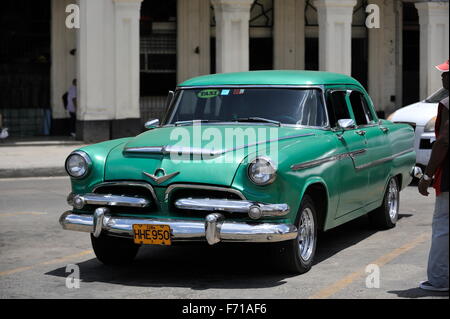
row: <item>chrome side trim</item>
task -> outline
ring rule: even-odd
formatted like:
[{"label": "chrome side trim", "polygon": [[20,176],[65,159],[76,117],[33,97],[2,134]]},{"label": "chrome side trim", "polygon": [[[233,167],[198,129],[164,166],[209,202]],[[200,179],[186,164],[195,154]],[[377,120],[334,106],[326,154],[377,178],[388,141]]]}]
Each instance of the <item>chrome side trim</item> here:
[{"label": "chrome side trim", "polygon": [[[212,214],[204,220],[190,220],[168,219],[146,218],[129,218],[108,216],[107,214],[87,215],[76,214],[71,211],[67,211],[60,216],[60,223],[63,229],[86,232],[97,233],[101,225],[101,233],[128,238],[134,238],[133,224],[159,224],[168,225],[171,230],[171,236],[173,241],[202,241],[206,240],[210,243],[216,243],[218,240],[226,242],[277,242],[291,240],[295,239],[298,235],[296,227],[291,224],[234,222],[223,220],[219,214]],[[96,227],[94,229],[94,219],[98,219],[95,223]]]},{"label": "chrome side trim", "polygon": [[98,189],[102,187],[115,186],[126,186],[139,187],[143,187],[147,189],[150,193],[153,199],[154,203],[159,207],[158,202],[159,203],[155,192],[153,188],[150,184],[144,182],[130,181],[115,181],[113,182],[105,182],[95,185],[92,192],[95,193]]},{"label": "chrome side trim", "polygon": [[258,208],[261,212],[260,217],[279,217],[287,215],[290,210],[289,206],[286,204],[267,204],[243,200],[210,199],[206,198],[182,198],[175,201],[175,206],[180,209],[204,211],[218,211],[236,213],[243,213],[248,214],[251,208]]},{"label": "chrome side trim", "polygon": [[290,169],[294,171],[315,167],[329,162],[341,160],[349,157],[352,158],[356,157],[356,156],[364,154],[367,150],[366,149],[362,149],[360,150],[354,151],[336,155],[328,157],[322,159],[314,160],[302,163],[292,165]]},{"label": "chrome side trim", "polygon": [[386,157],[378,160],[377,160],[358,166],[354,167],[357,169],[355,170],[360,170],[365,169],[379,165],[392,160],[396,158],[406,154],[414,151],[414,149],[412,148],[407,150],[391,155],[393,156]]},{"label": "chrome side trim", "polygon": [[136,207],[142,208],[147,207],[152,203],[150,201],[144,198],[115,195],[106,194],[108,195],[89,193],[82,195],[75,195],[72,200],[73,206],[78,209],[82,209],[86,205],[92,205],[113,206]]},{"label": "chrome side trim", "polygon": [[249,144],[227,149],[215,150],[211,149],[199,148],[185,147],[166,145],[168,146],[157,146],[135,147],[125,148],[123,153],[140,154],[145,154],[168,155],[180,155],[180,153],[183,155],[206,156],[210,159],[220,156],[226,153],[243,149],[255,146],[262,144],[302,137],[313,136],[316,134],[314,133],[309,133],[305,134],[301,134],[288,136]]},{"label": "chrome side trim", "polygon": [[242,200],[246,200],[246,197],[238,190],[230,188],[226,188],[222,187],[205,185],[187,184],[172,184],[166,189],[165,196],[165,198],[166,202],[169,198],[170,193],[174,190],[178,188],[191,189],[199,189],[217,191],[221,191],[231,193],[236,195],[242,199]]}]

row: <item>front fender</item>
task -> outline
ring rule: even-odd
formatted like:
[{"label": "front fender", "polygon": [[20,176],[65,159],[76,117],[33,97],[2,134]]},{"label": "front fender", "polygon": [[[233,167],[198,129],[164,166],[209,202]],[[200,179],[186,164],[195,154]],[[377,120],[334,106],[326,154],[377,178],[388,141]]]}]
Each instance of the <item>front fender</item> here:
[{"label": "front fender", "polygon": [[72,191],[76,194],[82,194],[90,192],[95,185],[104,181],[105,170],[105,166],[106,160],[109,154],[114,148],[127,142],[130,138],[121,138],[123,139],[118,139],[94,144],[77,149],[83,151],[88,154],[92,162],[92,169],[87,176],[81,179],[77,179],[71,178]]}]

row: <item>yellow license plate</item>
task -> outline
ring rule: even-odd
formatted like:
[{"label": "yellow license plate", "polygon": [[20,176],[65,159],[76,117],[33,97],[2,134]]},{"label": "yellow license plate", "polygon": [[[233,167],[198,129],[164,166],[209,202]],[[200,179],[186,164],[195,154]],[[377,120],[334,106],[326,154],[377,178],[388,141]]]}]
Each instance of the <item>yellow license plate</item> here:
[{"label": "yellow license plate", "polygon": [[137,224],[133,225],[134,238],[134,242],[137,244],[160,245],[171,245],[171,233],[169,225],[159,225]]}]

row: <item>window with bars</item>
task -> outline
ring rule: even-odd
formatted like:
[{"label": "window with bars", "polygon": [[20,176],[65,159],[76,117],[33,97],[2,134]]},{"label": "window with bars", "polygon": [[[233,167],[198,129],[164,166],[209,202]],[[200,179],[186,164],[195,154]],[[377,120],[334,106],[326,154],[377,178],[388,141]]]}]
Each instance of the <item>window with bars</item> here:
[{"label": "window with bars", "polygon": [[3,0],[0,12],[0,111],[3,127],[9,127],[10,137],[20,137],[35,136],[44,134],[44,124],[50,111],[50,65],[51,61],[50,50],[51,0],[34,1],[20,0]]},{"label": "window with bars", "polygon": [[177,51],[177,32],[176,28],[177,10],[176,0],[155,1],[153,0],[143,0],[141,8],[140,35],[140,105],[141,119],[143,123],[149,119],[154,118],[162,119],[165,109],[165,101],[167,96],[168,90],[175,88],[176,84],[177,61],[176,57]]}]

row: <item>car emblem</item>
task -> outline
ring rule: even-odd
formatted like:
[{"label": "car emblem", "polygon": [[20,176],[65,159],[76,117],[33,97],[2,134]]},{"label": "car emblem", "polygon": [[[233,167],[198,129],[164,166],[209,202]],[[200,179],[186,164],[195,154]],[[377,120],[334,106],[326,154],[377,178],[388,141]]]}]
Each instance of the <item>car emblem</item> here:
[{"label": "car emblem", "polygon": [[180,173],[181,172],[177,172],[167,175],[166,174],[165,170],[161,168],[157,168],[154,174],[151,174],[144,171],[143,174],[148,177],[150,178],[158,184],[160,184],[174,177]]}]

